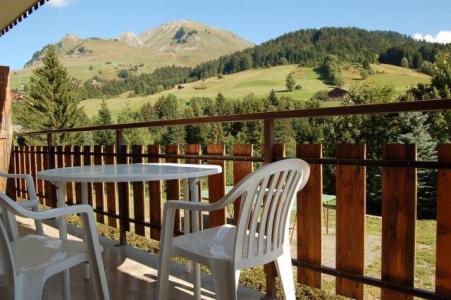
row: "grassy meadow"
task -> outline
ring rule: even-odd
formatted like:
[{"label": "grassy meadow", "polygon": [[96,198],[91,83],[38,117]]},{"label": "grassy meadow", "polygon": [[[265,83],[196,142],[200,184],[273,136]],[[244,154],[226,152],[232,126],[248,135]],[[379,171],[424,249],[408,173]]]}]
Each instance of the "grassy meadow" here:
[{"label": "grassy meadow", "polygon": [[[251,70],[228,75],[224,75],[222,79],[216,77],[183,85],[182,89],[176,88],[153,95],[147,96],[136,96],[130,97],[130,92],[106,100],[108,106],[114,116],[127,107],[133,110],[148,102],[153,103],[162,95],[173,94],[179,98],[187,100],[193,97],[216,97],[219,92],[228,98],[241,98],[250,93],[260,97],[267,96],[273,88],[279,96],[286,96],[296,99],[307,100],[319,90],[330,90],[334,86],[327,85],[320,79],[320,75],[312,67],[300,67],[296,65],[285,65],[262,69]],[[377,72],[364,80],[360,79],[360,69],[354,66],[348,66],[342,70],[345,83],[344,88],[350,88],[353,84],[364,83],[382,85],[392,84],[401,96],[408,88],[421,82],[426,83],[430,81],[430,76],[408,69],[390,65],[378,64],[371,67]],[[91,117],[96,115],[102,101],[101,99],[89,99],[82,102],[86,112]],[[286,91],[285,82],[287,75],[293,72],[297,84],[301,85],[302,89],[291,92]],[[324,102],[322,106],[331,106],[338,105],[337,101]]]}]

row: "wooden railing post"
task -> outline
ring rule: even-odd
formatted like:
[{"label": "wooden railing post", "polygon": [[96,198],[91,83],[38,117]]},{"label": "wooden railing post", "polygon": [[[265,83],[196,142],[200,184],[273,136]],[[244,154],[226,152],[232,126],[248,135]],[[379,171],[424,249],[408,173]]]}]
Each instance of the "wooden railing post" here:
[{"label": "wooden railing post", "polygon": [[[12,115],[11,104],[12,104],[10,92],[10,71],[9,67],[4,66],[0,66],[0,171],[7,173],[9,170],[11,165],[10,161],[12,149],[12,142],[13,138],[12,133]],[[0,188],[2,192],[5,192],[7,183],[7,180],[0,180]],[[14,180],[9,180],[10,183]]]},{"label": "wooden railing post", "polygon": [[[414,287],[415,254],[415,231],[417,199],[417,170],[414,168],[396,167],[382,167],[382,264],[382,280],[402,285],[406,287]],[[411,144],[393,144],[384,146],[383,158],[387,161],[407,161],[412,162],[416,160],[416,146]],[[393,291],[386,289],[382,289],[381,299],[413,299],[412,296]]]},{"label": "wooden railing post", "polygon": [[[180,200],[180,179],[175,179],[173,180],[167,180],[165,184],[166,184],[166,195],[167,199],[172,200]],[[170,144],[165,146],[165,154],[178,155],[180,150],[178,144]],[[180,212],[178,209],[176,212],[174,230],[181,231],[181,221]],[[166,163],[179,163],[179,158],[166,158]]]},{"label": "wooden railing post", "polygon": [[[105,184],[107,204],[107,209],[108,213],[115,215],[117,214],[116,201],[116,184],[113,182],[107,182]],[[117,152],[114,145],[105,145],[104,148],[105,155],[104,159],[104,163],[108,165],[115,164],[116,159],[115,158],[115,151]],[[117,218],[110,216],[108,216],[108,226],[112,227],[117,228]]]},{"label": "wooden railing post", "polygon": [[[104,191],[105,187],[104,183],[100,182],[96,182],[98,183],[94,183],[95,199],[95,208],[101,211],[105,211],[104,198]],[[103,152],[103,148],[102,145],[95,145],[94,148],[94,165],[103,165],[103,157],[101,153]],[[105,223],[103,214],[98,213],[97,212],[96,217],[97,222],[104,224]]]},{"label": "wooden railing post", "polygon": [[[223,170],[222,173],[209,176],[208,179],[209,201],[211,204],[219,200],[225,195],[226,179],[226,165],[224,160],[208,160],[208,164],[212,164],[221,166]],[[226,213],[225,209],[210,212],[209,217],[209,222],[208,227],[212,227],[219,226],[226,224]],[[212,155],[225,155],[225,146],[217,144],[207,144],[207,154]]]},{"label": "wooden railing post", "polygon": [[[236,185],[240,180],[253,171],[253,161],[239,161],[233,160],[233,184]],[[232,146],[232,151],[234,156],[248,156],[253,157],[253,144],[236,144]],[[234,201],[234,209],[233,222],[235,225],[238,224],[238,220],[240,208],[240,202],[241,198]]]},{"label": "wooden railing post", "polygon": [[[150,203],[149,207],[150,211],[150,223],[161,226],[162,220],[162,181],[152,181],[148,183],[149,189]],[[160,145],[157,144],[153,145],[148,145],[147,153],[149,157],[148,160],[149,163],[160,163],[160,158],[156,157],[161,153]],[[150,237],[156,240],[160,240],[160,228],[150,228]]]},{"label": "wooden railing post", "polygon": [[[53,136],[50,132],[47,135],[47,151],[48,149],[47,158],[47,162],[48,169],[54,169],[55,167],[55,148],[53,144]],[[56,188],[53,184],[49,184],[47,185],[48,189],[48,194],[47,194],[49,198],[46,201],[47,205],[51,204],[52,208],[57,206],[56,197]]]},{"label": "wooden railing post", "polygon": [[[264,119],[264,130],[263,134],[264,142],[263,149],[264,163],[267,164],[273,162],[274,158],[273,153],[273,149],[275,137],[275,124],[274,119]],[[266,275],[266,298],[274,298],[276,295],[276,284],[275,286],[276,271],[274,263],[271,263],[264,266],[264,268]]]},{"label": "wooden railing post", "polygon": [[[366,201],[366,168],[363,166],[358,166],[338,165],[336,171],[336,266],[337,270],[363,276],[364,274],[364,247],[365,225]],[[340,278],[336,279],[336,294],[356,299],[364,299],[364,293],[363,284]],[[366,159],[366,145],[362,144],[345,144],[336,146],[336,155],[337,159]]]},{"label": "wooden railing post", "polygon": [[[322,200],[323,178],[323,168],[321,164],[310,164],[310,176],[306,185],[297,195],[297,205],[296,209],[297,227],[297,260],[306,262],[317,265],[321,265],[322,235]],[[322,158],[322,144],[298,144],[296,148],[296,157],[303,159],[318,159]],[[308,285],[315,288],[321,288],[321,273],[299,267],[297,271],[297,281],[302,284]]]},{"label": "wooden railing post", "polygon": [[[446,297],[451,297],[451,258],[450,254],[451,248],[451,189],[451,169],[442,169],[438,171],[437,194],[437,235],[436,270],[436,279],[435,284],[437,293]],[[440,162],[451,163],[451,144],[442,144],[438,146],[438,158]]]},{"label": "wooden railing post", "polygon": [[[129,213],[129,188],[130,184],[127,182],[121,182],[117,184],[118,188],[119,211],[120,219],[120,245],[127,245],[126,235],[126,231],[130,230],[130,226],[129,221],[125,220],[125,218],[129,218],[130,214]],[[128,164],[127,150],[127,145],[123,145],[116,149],[118,154],[117,161],[118,164]]]},{"label": "wooden railing post", "polygon": [[[145,221],[145,216],[144,195],[145,193],[144,188],[144,182],[132,182],[133,196],[133,205],[134,219],[143,222]],[[132,159],[132,163],[143,163],[143,145],[132,145],[131,151],[133,155]],[[135,233],[144,236],[145,234],[145,229],[144,225],[140,224],[135,224]]]}]

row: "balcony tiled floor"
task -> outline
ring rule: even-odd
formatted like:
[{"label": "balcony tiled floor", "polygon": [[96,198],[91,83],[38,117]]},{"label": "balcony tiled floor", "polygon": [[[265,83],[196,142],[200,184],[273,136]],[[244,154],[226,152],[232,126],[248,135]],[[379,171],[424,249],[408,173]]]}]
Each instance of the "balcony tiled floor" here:
[{"label": "balcony tiled floor", "polygon": [[[106,271],[111,299],[125,299],[129,300],[136,299],[155,299],[154,292],[156,288],[156,281],[158,256],[127,246],[114,246],[118,243],[101,237],[101,242],[104,247],[103,257]],[[174,263],[171,267],[171,289],[170,293],[172,299],[193,299],[191,279],[190,273],[186,273],[184,265]],[[95,293],[91,281],[84,279],[84,266],[78,266],[71,270],[71,294],[73,300],[84,299],[95,299]],[[61,275],[56,275],[48,280],[45,285],[43,299],[48,300],[61,299],[62,291],[62,279]],[[207,274],[202,274],[202,295],[203,299],[214,299],[215,297],[212,278]],[[245,287],[240,287],[238,293],[239,299],[259,299],[264,295],[256,291]],[[32,231],[35,225],[29,220],[19,218],[20,230],[22,234]],[[48,235],[57,236],[58,232],[52,227],[45,225],[45,231]],[[68,228],[71,234],[69,238],[76,239],[80,231],[75,228]]]}]

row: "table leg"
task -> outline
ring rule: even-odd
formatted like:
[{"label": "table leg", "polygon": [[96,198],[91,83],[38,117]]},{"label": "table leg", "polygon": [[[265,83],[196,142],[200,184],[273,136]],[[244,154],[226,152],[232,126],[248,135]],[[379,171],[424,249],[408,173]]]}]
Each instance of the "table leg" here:
[{"label": "table leg", "polygon": [[[82,204],[89,204],[88,201],[88,183],[84,182],[81,184],[82,190]],[[89,263],[87,261],[85,264],[85,273],[84,278],[86,279],[90,279],[90,273],[91,275]]]},{"label": "table leg", "polygon": [[[66,205],[65,199],[66,189],[66,182],[60,182],[55,184],[57,189],[57,207],[65,207]],[[68,269],[63,272],[63,300],[70,300],[70,274]],[[66,217],[60,217],[58,219],[59,235],[60,239],[64,240],[67,239],[67,230]]]},{"label": "table leg", "polygon": [[[199,263],[193,263],[194,275],[194,297],[196,300],[201,299],[201,271]],[[194,202],[200,202],[199,188],[198,186],[199,182],[198,178],[189,179],[190,183],[191,201]],[[192,232],[195,232],[199,231],[199,212],[193,212],[192,217]]]}]

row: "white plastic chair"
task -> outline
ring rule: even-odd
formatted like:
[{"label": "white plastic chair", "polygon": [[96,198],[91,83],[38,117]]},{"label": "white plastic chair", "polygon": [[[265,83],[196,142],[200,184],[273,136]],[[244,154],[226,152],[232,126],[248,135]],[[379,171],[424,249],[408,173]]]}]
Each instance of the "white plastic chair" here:
[{"label": "white plastic chair", "polygon": [[[212,272],[217,298],[221,300],[237,299],[237,292],[240,270],[266,264],[274,261],[282,284],[285,299],[295,299],[295,291],[288,233],[291,207],[297,192],[303,188],[308,180],[310,169],[307,163],[299,159],[287,159],[266,165],[245,177],[222,199],[212,204],[181,201],[166,201],[164,208],[164,220],[159,261],[157,299],[167,299],[169,282],[169,265],[171,256],[180,256],[208,266]],[[225,225],[183,235],[173,238],[173,228],[176,209],[184,209],[188,211],[212,211],[221,209],[241,197],[240,212],[237,226]]]},{"label": "white plastic chair", "polygon": [[[7,222],[0,222],[0,270],[0,286],[12,287],[15,300],[41,300],[44,283],[50,276],[62,272],[82,263],[89,262],[93,276],[96,292],[99,299],[109,299],[108,290],[101,253],[100,245],[95,225],[93,210],[89,205],[76,205],[68,207],[52,209],[38,212],[34,212],[26,209],[12,200],[4,194],[0,192],[0,207],[3,211],[3,216]],[[80,214],[83,222],[84,234],[84,241],[74,241],[33,234],[20,238],[14,238],[4,225],[11,223],[7,219],[14,215],[37,220],[43,220],[66,216],[72,214]]]},{"label": "white plastic chair", "polygon": [[[25,174],[7,174],[0,171],[0,177],[8,179],[24,179],[26,184],[26,189],[28,196],[29,200],[19,202],[20,205],[27,209],[31,209],[33,211],[39,211],[39,202],[36,191],[33,178],[31,175]],[[18,237],[18,231],[16,222],[15,218],[9,218],[10,224],[5,224],[5,226],[9,227],[8,230],[13,236],[16,240]],[[36,233],[39,235],[43,235],[43,228],[41,220],[35,220]]]}]

